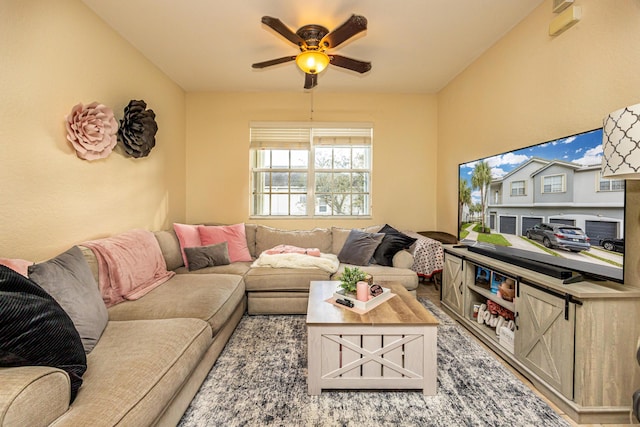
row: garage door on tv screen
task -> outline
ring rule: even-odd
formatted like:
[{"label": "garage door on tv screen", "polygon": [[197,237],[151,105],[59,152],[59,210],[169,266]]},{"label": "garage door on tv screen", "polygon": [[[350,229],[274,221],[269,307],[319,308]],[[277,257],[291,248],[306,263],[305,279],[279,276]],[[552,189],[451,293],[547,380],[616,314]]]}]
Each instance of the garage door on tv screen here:
[{"label": "garage door on tv screen", "polygon": [[510,251],[547,263],[621,282],[623,282],[625,214],[625,180],[601,178],[602,147],[602,128],[585,132],[465,163],[459,165],[459,240],[468,245],[500,247],[501,251]]}]

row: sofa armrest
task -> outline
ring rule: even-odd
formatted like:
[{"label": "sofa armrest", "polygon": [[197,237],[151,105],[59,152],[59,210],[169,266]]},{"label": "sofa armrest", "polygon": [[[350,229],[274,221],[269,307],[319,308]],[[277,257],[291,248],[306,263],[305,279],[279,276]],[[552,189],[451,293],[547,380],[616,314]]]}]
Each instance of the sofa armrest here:
[{"label": "sofa armrest", "polygon": [[5,426],[46,426],[50,424],[66,412],[69,407],[69,402],[71,390],[69,377],[65,372],[57,368],[37,366],[29,366],[25,367],[0,368],[0,425]]},{"label": "sofa armrest", "polygon": [[392,262],[393,267],[400,268],[411,269],[414,263],[414,256],[407,250],[401,250],[394,255]]}]

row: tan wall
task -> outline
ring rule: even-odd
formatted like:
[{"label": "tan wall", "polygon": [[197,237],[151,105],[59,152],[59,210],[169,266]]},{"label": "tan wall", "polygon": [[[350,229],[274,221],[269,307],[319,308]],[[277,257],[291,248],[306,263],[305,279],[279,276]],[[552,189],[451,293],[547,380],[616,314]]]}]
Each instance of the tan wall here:
[{"label": "tan wall", "polygon": [[[555,15],[551,11],[552,0],[548,0],[462,73],[438,94],[438,151],[437,224],[439,229],[456,234],[457,222],[457,167],[460,163],[599,127],[606,113],[640,102],[640,51],[635,44],[640,38],[640,0],[578,0],[574,3],[582,7],[583,17],[579,23],[555,38],[548,36],[548,24]],[[640,231],[637,204],[627,204],[627,241],[635,242]],[[638,255],[630,257],[627,251],[626,281],[638,282]],[[637,202],[637,190],[631,189]]]},{"label": "tan wall", "polygon": [[[239,222],[249,220],[248,127],[250,120],[309,120],[310,94],[192,93],[185,97],[183,91],[101,21],[78,0],[38,1],[5,0],[0,3],[0,49],[4,66],[0,70],[0,139],[4,153],[0,157],[0,234],[0,256],[40,259],[53,255],[82,240],[119,232],[134,227],[163,228],[175,221]],[[374,214],[373,220],[271,220],[264,223],[285,228],[307,228],[332,224],[356,226],[387,222],[401,228],[438,229],[456,233],[457,164],[461,162],[597,127],[606,113],[640,101],[640,51],[629,47],[629,40],[640,40],[640,0],[578,0],[584,15],[581,22],[557,38],[547,36],[548,22],[554,17],[548,0],[436,96],[428,95],[315,93],[315,121],[370,121],[375,123],[373,188]],[[99,101],[113,107],[118,119],[129,99],[145,99],[158,116],[157,145],[148,158],[135,160],[115,153],[105,160],[90,162],[79,160],[65,138],[64,118],[75,103]],[[627,211],[628,231],[632,237],[640,232],[632,219],[640,217],[633,202]],[[628,192],[637,200],[638,189]]]},{"label": "tan wall", "polygon": [[[374,123],[373,186],[373,218],[369,220],[273,220],[251,221],[283,228],[309,228],[334,225],[349,227],[388,223],[398,228],[419,230],[432,229],[435,225],[436,188],[437,116],[435,95],[335,94],[327,94],[320,91],[314,94],[314,121],[362,121]],[[312,95],[302,92],[296,93],[187,93],[187,218],[189,222],[217,222],[228,223],[249,221],[249,121],[309,121]]]},{"label": "tan wall", "polygon": [[[135,227],[154,229],[167,226],[174,220],[184,220],[185,128],[185,93],[99,19],[80,0],[1,0],[0,5],[0,93],[2,97],[0,104],[0,257],[20,257],[35,260],[47,259],[83,240],[116,233]],[[156,113],[159,126],[157,145],[147,158],[135,160],[114,152],[104,160],[89,162],[79,159],[66,139],[64,119],[75,104],[98,101],[113,108],[118,120],[122,117],[123,107],[132,99],[144,99]]]}]

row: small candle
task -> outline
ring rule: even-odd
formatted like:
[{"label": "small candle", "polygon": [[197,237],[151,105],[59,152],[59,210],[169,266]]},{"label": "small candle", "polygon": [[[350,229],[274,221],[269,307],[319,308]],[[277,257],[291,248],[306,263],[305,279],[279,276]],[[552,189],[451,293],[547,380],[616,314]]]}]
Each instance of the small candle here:
[{"label": "small candle", "polygon": [[368,300],[369,294],[369,286],[367,282],[363,281],[358,281],[356,287],[356,300],[365,302]]}]

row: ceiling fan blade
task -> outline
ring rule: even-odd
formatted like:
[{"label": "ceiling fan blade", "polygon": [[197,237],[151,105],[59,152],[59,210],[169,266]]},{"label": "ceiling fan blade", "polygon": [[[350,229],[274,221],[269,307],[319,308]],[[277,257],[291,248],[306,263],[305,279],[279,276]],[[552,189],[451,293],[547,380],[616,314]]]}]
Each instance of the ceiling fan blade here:
[{"label": "ceiling fan blade", "polygon": [[317,80],[318,76],[317,74],[312,74],[306,73],[305,76],[305,82],[304,89],[310,89],[314,88],[317,84]]},{"label": "ceiling fan blade", "polygon": [[328,49],[335,47],[357,34],[367,29],[367,19],[363,16],[353,14],[348,20],[325,36],[321,41],[321,45]]},{"label": "ceiling fan blade", "polygon": [[294,32],[289,28],[281,21],[277,18],[272,17],[268,16],[263,16],[261,20],[262,23],[268,26],[291,42],[297,46],[305,46],[306,44],[304,40],[299,35]]},{"label": "ceiling fan blade", "polygon": [[287,57],[283,57],[266,61],[252,64],[252,68],[256,68],[259,69],[279,64],[289,62],[295,60],[296,56],[285,56]]},{"label": "ceiling fan blade", "polygon": [[367,72],[371,70],[372,66],[371,62],[368,62],[357,60],[339,55],[330,55],[330,64],[340,67],[355,71],[359,73],[363,73]]}]

